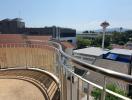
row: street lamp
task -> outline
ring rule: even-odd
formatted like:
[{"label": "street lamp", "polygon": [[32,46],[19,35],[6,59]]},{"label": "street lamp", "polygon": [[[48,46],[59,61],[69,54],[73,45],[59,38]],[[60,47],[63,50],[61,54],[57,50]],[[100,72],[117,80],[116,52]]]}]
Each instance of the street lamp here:
[{"label": "street lamp", "polygon": [[104,47],[105,35],[106,29],[109,25],[109,23],[105,21],[103,23],[102,22],[100,26],[103,28],[103,34],[102,45],[102,49],[104,49]]}]

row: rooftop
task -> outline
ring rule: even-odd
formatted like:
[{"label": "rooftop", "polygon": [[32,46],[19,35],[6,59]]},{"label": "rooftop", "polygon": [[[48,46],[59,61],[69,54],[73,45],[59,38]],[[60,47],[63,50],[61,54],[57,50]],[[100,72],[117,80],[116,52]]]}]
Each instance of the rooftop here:
[{"label": "rooftop", "polygon": [[110,50],[111,53],[119,54],[124,55],[131,56],[132,54],[132,50],[124,49],[116,49],[118,48]]},{"label": "rooftop", "polygon": [[97,56],[102,56],[100,55],[105,54],[109,52],[106,50],[101,49],[103,48],[95,47],[89,47],[87,48],[82,49],[74,50],[74,53],[84,54],[88,55]]}]

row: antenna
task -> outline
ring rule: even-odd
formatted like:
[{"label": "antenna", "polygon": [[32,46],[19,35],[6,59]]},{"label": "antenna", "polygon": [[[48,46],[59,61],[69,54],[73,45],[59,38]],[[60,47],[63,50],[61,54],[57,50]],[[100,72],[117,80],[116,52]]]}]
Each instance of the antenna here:
[{"label": "antenna", "polygon": [[18,18],[21,18],[21,10],[19,10],[18,13]]}]

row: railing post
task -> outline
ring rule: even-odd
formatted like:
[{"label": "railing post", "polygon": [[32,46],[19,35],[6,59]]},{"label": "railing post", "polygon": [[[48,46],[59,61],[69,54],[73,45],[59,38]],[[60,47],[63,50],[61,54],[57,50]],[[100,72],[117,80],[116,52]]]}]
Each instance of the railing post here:
[{"label": "railing post", "polygon": [[106,76],[104,76],[104,80],[102,93],[101,96],[101,100],[105,100],[106,88]]},{"label": "railing post", "polygon": [[70,96],[70,100],[72,100],[72,72],[70,75],[70,91],[71,95]]},{"label": "railing post", "polygon": [[[4,64],[4,68],[6,68],[7,67],[8,69],[8,63],[7,59],[5,59]],[[5,44],[5,52],[7,56],[7,44]]]},{"label": "railing post", "polygon": [[59,65],[59,77],[61,85],[61,89],[60,98],[62,100],[62,80],[61,69],[61,65]]},{"label": "railing post", "polygon": [[25,64],[27,70],[27,59],[26,50],[27,44],[24,44],[25,53],[24,51],[25,55]]},{"label": "railing post", "polygon": [[90,84],[88,82],[87,85],[87,100],[91,100],[89,99],[90,95],[90,87],[89,89]]},{"label": "railing post", "polygon": [[79,79],[78,77],[77,84],[77,100],[81,99],[80,98],[79,86],[80,84],[79,83]]},{"label": "railing post", "polygon": [[[2,47],[1,52],[3,49],[3,44],[1,44],[1,49]],[[0,67],[2,70],[2,63],[0,63]],[[2,56],[2,51],[1,54]]]},{"label": "railing post", "polygon": [[61,88],[62,96],[61,94],[62,98],[61,100],[63,100],[64,96],[64,92],[63,89],[64,85],[63,80],[64,75],[63,74],[63,66],[61,66]]},{"label": "railing post", "polygon": [[67,71],[64,67],[65,71],[65,98],[66,96],[65,100],[67,100]]},{"label": "railing post", "polygon": [[59,78],[60,80],[61,78],[61,69],[60,71],[62,61],[61,60],[61,55],[59,55],[59,59],[58,66]]}]

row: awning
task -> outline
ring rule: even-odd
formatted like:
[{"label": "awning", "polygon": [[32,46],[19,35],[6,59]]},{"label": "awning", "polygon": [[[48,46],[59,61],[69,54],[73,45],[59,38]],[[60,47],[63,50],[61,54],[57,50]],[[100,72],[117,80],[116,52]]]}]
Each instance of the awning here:
[{"label": "awning", "polygon": [[117,54],[110,54],[112,53],[108,54],[107,58],[106,56],[107,59],[116,60],[117,59],[119,55]]}]

